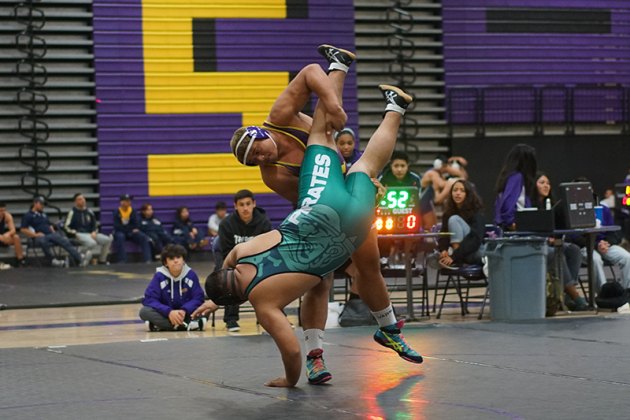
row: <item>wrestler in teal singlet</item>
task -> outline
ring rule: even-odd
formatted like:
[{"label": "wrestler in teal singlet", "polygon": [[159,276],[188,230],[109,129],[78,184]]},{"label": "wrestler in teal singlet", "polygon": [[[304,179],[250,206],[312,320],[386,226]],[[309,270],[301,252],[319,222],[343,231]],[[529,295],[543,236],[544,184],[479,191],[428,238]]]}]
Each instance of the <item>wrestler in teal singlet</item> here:
[{"label": "wrestler in teal singlet", "polygon": [[360,172],[355,172],[344,178],[338,163],[337,151],[319,144],[307,147],[300,172],[298,209],[291,213],[278,228],[282,236],[281,241],[270,249],[258,254],[239,259],[237,263],[248,263],[254,265],[257,270],[256,275],[246,290],[247,297],[255,285],[274,274],[297,272],[311,274],[322,277],[341,266],[364,240],[373,220],[376,189],[368,175]]}]

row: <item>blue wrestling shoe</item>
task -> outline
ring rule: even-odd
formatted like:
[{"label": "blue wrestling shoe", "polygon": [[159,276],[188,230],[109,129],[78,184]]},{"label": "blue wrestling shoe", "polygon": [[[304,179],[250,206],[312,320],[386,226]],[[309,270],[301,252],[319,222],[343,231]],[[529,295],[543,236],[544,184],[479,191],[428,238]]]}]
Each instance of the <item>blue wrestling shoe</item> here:
[{"label": "blue wrestling shoe", "polygon": [[421,355],[409,347],[404,338],[401,331],[405,321],[401,320],[390,326],[380,328],[374,335],[374,340],[381,345],[391,349],[398,353],[399,356],[405,360],[410,362],[419,364],[423,362],[423,359]]},{"label": "blue wrestling shoe", "polygon": [[[335,64],[345,66],[344,68],[347,69],[353,62],[356,58],[356,55],[350,51],[335,47],[331,45],[323,44],[316,48],[320,55],[322,55],[328,61],[329,65]],[[328,69],[335,69],[335,66],[333,66]]]},{"label": "blue wrestling shoe", "polygon": [[306,365],[308,382],[315,385],[322,384],[332,379],[332,375],[330,373],[327,369],[323,357],[323,349],[313,349],[307,356],[306,361]]}]

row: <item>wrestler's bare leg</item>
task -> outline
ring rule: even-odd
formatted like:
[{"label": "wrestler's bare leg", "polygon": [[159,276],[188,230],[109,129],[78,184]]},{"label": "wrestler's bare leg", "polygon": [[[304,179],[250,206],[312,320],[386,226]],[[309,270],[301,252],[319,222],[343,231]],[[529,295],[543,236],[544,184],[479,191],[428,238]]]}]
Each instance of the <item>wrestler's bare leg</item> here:
[{"label": "wrestler's bare leg", "polygon": [[366,239],[361,245],[352,255],[352,264],[347,271],[355,283],[359,296],[366,304],[372,312],[380,311],[386,308],[391,304],[384,279],[381,273],[380,266],[377,238],[377,230],[371,229]]}]

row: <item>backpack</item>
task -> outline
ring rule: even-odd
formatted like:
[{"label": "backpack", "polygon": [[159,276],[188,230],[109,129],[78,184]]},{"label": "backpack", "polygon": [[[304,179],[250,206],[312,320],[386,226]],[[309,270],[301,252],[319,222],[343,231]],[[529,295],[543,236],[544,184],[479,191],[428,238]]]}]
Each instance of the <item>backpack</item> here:
[{"label": "backpack", "polygon": [[599,308],[616,309],[628,302],[629,295],[627,290],[617,281],[610,282],[607,282],[602,285],[599,293],[595,300],[596,303]]},{"label": "backpack", "polygon": [[339,317],[339,325],[342,327],[347,327],[371,325],[375,325],[377,323],[369,309],[369,307],[360,299],[355,298],[347,301]]}]

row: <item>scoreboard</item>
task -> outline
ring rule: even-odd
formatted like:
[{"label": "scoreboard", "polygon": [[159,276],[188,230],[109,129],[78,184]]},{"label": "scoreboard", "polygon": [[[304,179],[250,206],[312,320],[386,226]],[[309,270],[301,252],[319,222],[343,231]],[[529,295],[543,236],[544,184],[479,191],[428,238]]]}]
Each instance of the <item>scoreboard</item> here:
[{"label": "scoreboard", "polygon": [[417,187],[388,187],[386,194],[377,205],[376,214],[375,225],[379,234],[391,234],[418,233],[420,229],[421,224],[418,199],[419,191]]}]

